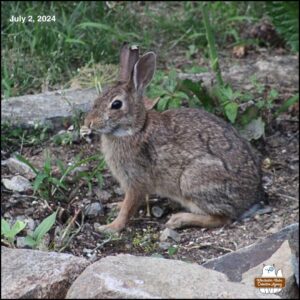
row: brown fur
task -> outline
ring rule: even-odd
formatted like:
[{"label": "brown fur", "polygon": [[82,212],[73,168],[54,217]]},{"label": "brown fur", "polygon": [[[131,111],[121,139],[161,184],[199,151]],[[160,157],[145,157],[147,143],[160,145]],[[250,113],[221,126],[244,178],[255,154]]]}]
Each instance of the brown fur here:
[{"label": "brown fur", "polygon": [[[150,54],[145,58],[138,61],[133,74],[126,82],[119,82],[106,93],[97,99],[94,107],[85,120],[85,125],[102,134],[102,151],[114,177],[119,181],[126,194],[124,201],[117,219],[112,223],[103,227],[105,231],[121,231],[146,195],[144,194],[156,194],[163,197],[167,197],[179,203],[191,212],[174,215],[166,225],[173,228],[185,226],[201,226],[208,227],[219,226],[237,218],[256,202],[262,200],[263,194],[259,162],[248,143],[240,137],[235,129],[229,124],[215,116],[200,109],[189,109],[185,108],[170,110],[161,113],[154,111],[146,111],[143,102],[143,96],[139,89],[139,81],[143,88],[147,85],[152,58]],[[119,110],[110,109],[110,104],[116,97],[122,100],[124,106]],[[141,68],[147,69],[139,80],[138,76]],[[137,76],[134,84],[133,76]]]}]

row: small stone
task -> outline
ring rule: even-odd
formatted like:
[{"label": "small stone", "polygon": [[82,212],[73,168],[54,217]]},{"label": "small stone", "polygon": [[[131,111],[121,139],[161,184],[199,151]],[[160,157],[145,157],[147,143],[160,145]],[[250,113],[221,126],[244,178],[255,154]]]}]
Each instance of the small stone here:
[{"label": "small stone", "polygon": [[125,195],[124,194],[123,190],[119,187],[115,187],[114,189],[114,193],[118,195],[119,196]]},{"label": "small stone", "polygon": [[159,248],[163,250],[167,250],[171,245],[171,243],[167,242],[159,242],[158,244]]},{"label": "small stone", "polygon": [[25,237],[16,237],[16,244],[17,248],[23,248],[27,246],[27,244],[25,242]]},{"label": "small stone", "polygon": [[27,178],[28,179],[32,179],[36,177],[36,175],[30,167],[24,163],[15,158],[12,157],[7,160],[6,159],[6,164],[12,174],[18,174],[23,176]]},{"label": "small stone", "polygon": [[4,185],[7,189],[20,192],[24,192],[32,189],[31,182],[30,184],[29,180],[22,176],[18,175],[16,176],[15,176],[11,179],[2,179],[2,181]]},{"label": "small stone", "polygon": [[152,205],[151,211],[152,215],[157,218],[161,218],[163,216],[164,212],[164,210],[160,207],[156,205],[154,205],[153,207]]},{"label": "small stone", "polygon": [[87,205],[85,209],[85,215],[89,217],[95,217],[101,215],[103,215],[104,212],[102,204],[99,202],[94,202],[92,203]]},{"label": "small stone", "polygon": [[161,232],[160,239],[161,242],[164,242],[169,238],[175,241],[176,242],[180,242],[180,240],[181,238],[179,233],[172,229],[168,228],[165,229]]},{"label": "small stone", "polygon": [[107,202],[112,196],[113,195],[109,192],[105,190],[103,190],[98,187],[94,189],[94,191],[98,199],[102,202]]}]

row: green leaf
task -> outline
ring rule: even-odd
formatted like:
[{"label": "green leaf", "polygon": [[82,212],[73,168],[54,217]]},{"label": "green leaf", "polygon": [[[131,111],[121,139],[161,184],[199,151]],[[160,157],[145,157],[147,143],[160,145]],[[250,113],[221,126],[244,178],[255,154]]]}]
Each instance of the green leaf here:
[{"label": "green leaf", "polygon": [[46,159],[45,163],[44,164],[44,170],[46,174],[50,175],[51,173],[51,158],[48,156]]},{"label": "green leaf", "polygon": [[31,237],[33,236],[27,235],[24,240],[25,244],[31,247],[33,247],[37,245],[38,244],[36,240]]},{"label": "green leaf", "polygon": [[34,240],[35,240],[38,242],[43,238],[45,234],[49,231],[55,222],[57,212],[55,212],[43,220],[35,230],[32,236]]},{"label": "green leaf", "polygon": [[9,224],[5,219],[1,218],[1,235],[7,236],[5,235],[10,231],[10,227]]},{"label": "green leaf", "polygon": [[240,119],[239,123],[243,126],[247,125],[250,121],[256,118],[257,118],[259,111],[258,107],[257,107],[253,105],[253,106],[248,107],[242,115],[240,115]]},{"label": "green leaf", "polygon": [[294,104],[299,101],[299,94],[296,94],[290,98],[283,103],[280,107],[275,113],[275,116],[279,115],[279,114],[287,111],[289,107],[293,105]]},{"label": "green leaf", "polygon": [[181,105],[181,99],[179,98],[175,98],[175,97],[171,99],[168,103],[168,108],[171,108],[175,109],[180,107]]},{"label": "green leaf", "polygon": [[168,248],[168,252],[169,256],[171,256],[177,253],[178,249],[178,247],[171,246]]},{"label": "green leaf", "polygon": [[230,121],[232,123],[234,123],[236,119],[238,110],[238,104],[233,102],[232,103],[228,103],[225,107],[224,110],[225,108],[225,113],[227,117]]},{"label": "green leaf", "polygon": [[162,111],[166,110],[168,106],[169,99],[168,97],[164,97],[160,99],[157,105],[157,107],[158,111]]},{"label": "green leaf", "polygon": [[57,179],[58,178],[52,177],[48,180],[55,185],[60,187],[64,189],[65,190],[67,190],[67,188],[64,183]]},{"label": "green leaf", "polygon": [[26,227],[26,223],[19,220],[17,220],[15,224],[12,227],[10,232],[10,236],[13,237],[14,237]]},{"label": "green leaf", "polygon": [[44,180],[44,179],[48,177],[48,175],[44,173],[39,173],[36,177],[33,183],[33,188],[35,193],[38,189],[39,189]]},{"label": "green leaf", "polygon": [[85,45],[86,43],[81,40],[77,39],[68,38],[64,41],[67,43],[74,44],[78,44]]}]

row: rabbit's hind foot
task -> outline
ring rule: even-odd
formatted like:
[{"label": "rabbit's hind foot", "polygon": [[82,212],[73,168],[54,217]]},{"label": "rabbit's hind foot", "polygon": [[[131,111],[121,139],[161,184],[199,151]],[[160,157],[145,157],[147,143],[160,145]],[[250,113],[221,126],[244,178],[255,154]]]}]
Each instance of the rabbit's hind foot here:
[{"label": "rabbit's hind foot", "polygon": [[231,219],[227,217],[223,216],[215,215],[202,215],[190,213],[176,213],[178,214],[173,214],[169,220],[166,224],[167,227],[172,229],[176,229],[184,227],[195,226],[197,226],[207,228],[219,227],[220,226],[231,223]]}]

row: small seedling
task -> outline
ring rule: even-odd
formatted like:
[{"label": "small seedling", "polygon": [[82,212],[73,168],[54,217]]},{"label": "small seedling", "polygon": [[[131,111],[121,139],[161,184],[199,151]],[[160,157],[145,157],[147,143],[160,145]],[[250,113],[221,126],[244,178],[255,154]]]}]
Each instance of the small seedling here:
[{"label": "small seedling", "polygon": [[43,220],[40,224],[34,231],[31,235],[27,235],[25,238],[25,243],[29,246],[33,248],[37,248],[43,240],[47,232],[51,229],[55,222],[56,218],[57,212],[55,212]]},{"label": "small seedling", "polygon": [[17,220],[15,224],[11,227],[10,226],[8,222],[3,218],[1,220],[1,236],[4,236],[4,240],[6,241],[9,246],[14,247],[14,242],[16,235],[20,232],[26,227],[26,223],[19,220]]}]

